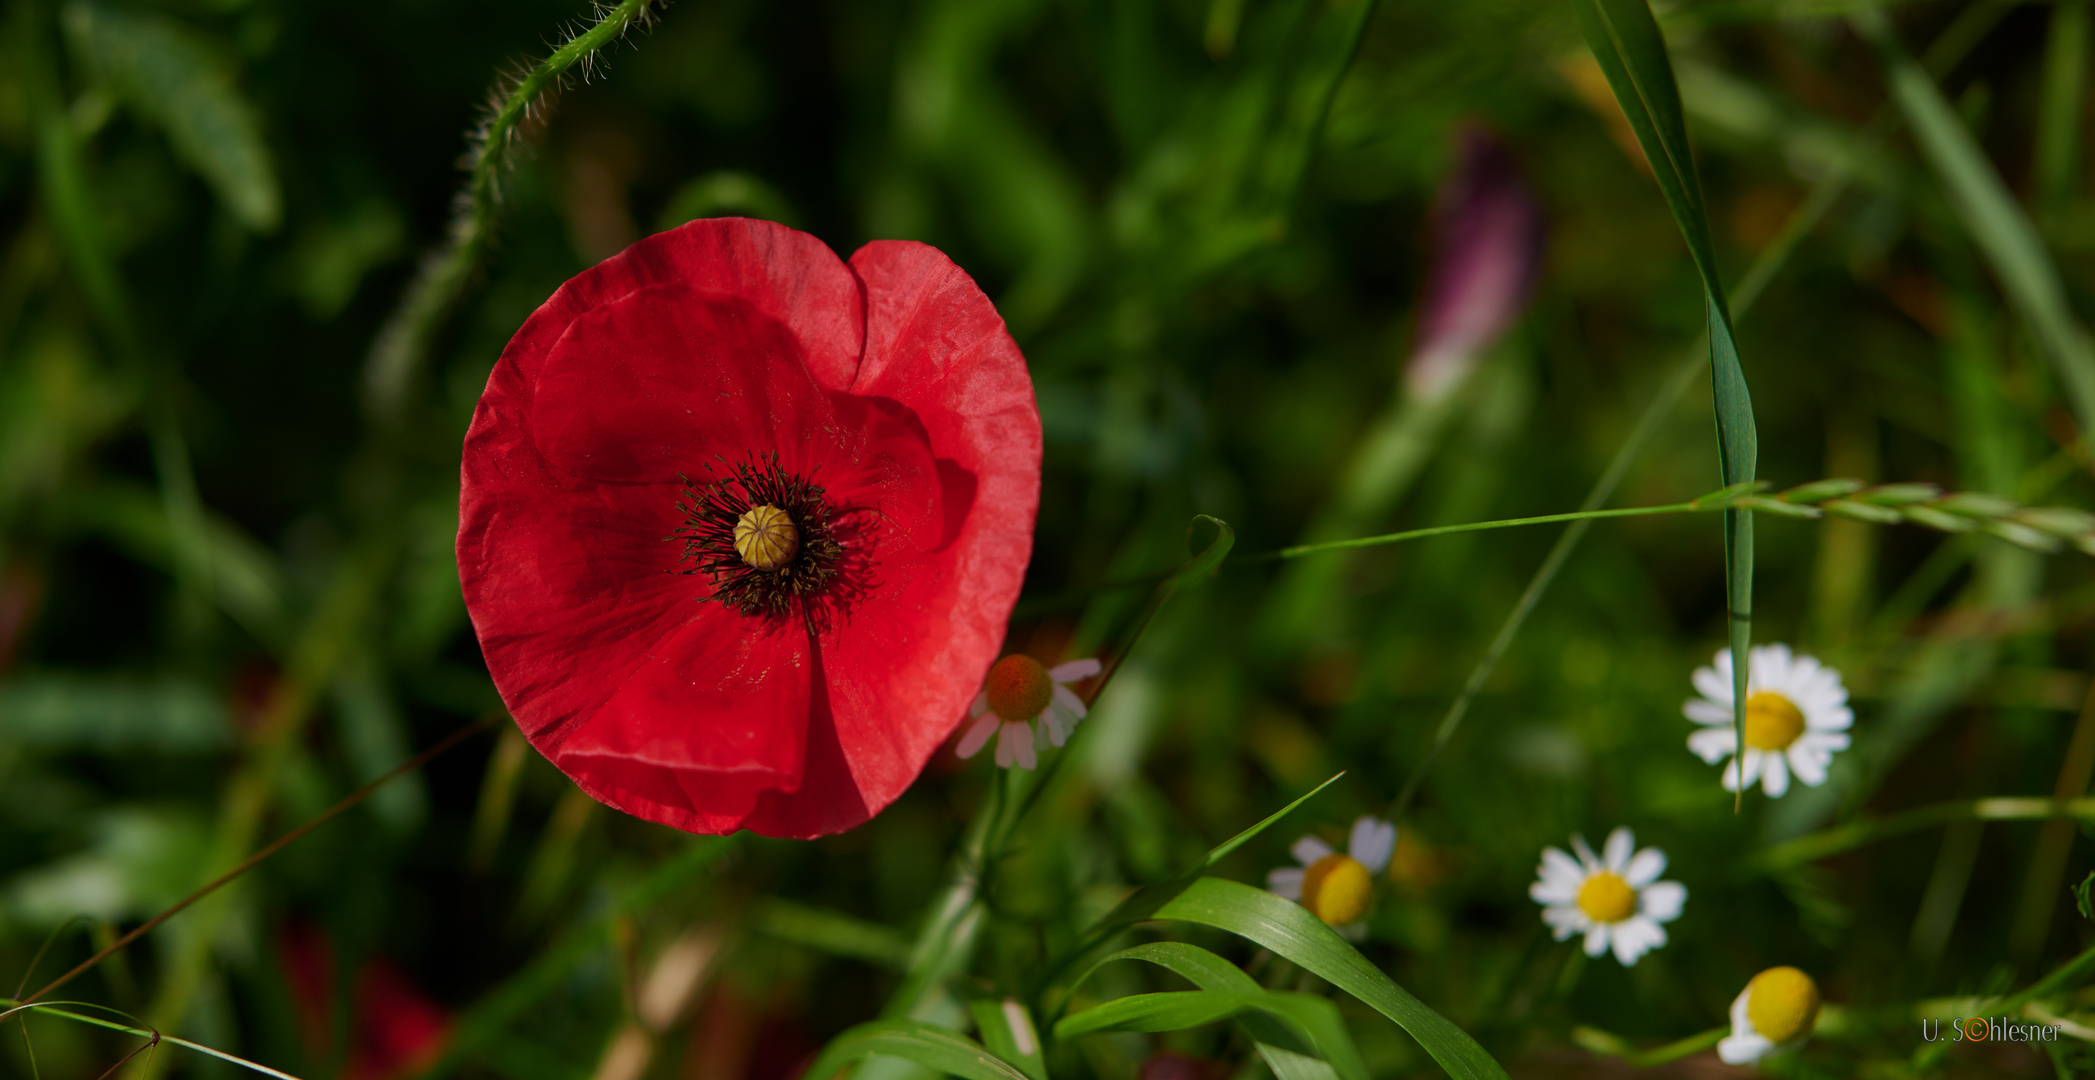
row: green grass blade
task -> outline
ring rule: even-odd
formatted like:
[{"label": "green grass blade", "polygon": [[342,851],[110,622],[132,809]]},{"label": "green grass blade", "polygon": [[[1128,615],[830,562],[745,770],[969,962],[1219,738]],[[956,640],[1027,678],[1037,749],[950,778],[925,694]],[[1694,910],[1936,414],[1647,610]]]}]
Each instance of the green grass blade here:
[{"label": "green grass blade", "polygon": [[1017,999],[1007,998],[1000,1001],[981,999],[970,1002],[969,1007],[985,1045],[993,1054],[1023,1071],[1030,1080],[1049,1080],[1039,1034],[1029,1012]]},{"label": "green grass blade", "polygon": [[162,129],[179,158],[205,180],[243,226],[259,232],[272,232],[282,218],[282,196],[273,161],[256,112],[212,53],[208,42],[172,19],[84,0],[75,0],[63,9],[64,28],[76,54],[139,116]]},{"label": "green grass blade", "polygon": [[[1114,960],[1142,960],[1168,969],[1204,990],[1252,993],[1262,990],[1257,981],[1227,960],[1203,948],[1180,942],[1162,941],[1135,946],[1102,959],[1092,970]],[[1304,1080],[1327,1080],[1340,1075],[1330,1063],[1299,1051],[1291,1030],[1270,1015],[1257,1012],[1239,1015],[1239,1022],[1252,1037],[1260,1053],[1280,1076],[1296,1076]],[[1341,1029],[1336,1037],[1344,1036],[1345,1053],[1353,1052],[1350,1037]],[[1089,971],[1079,982],[1089,977]]]},{"label": "green grass blade", "polygon": [[938,1072],[971,1080],[1033,1080],[1026,1074],[973,1041],[942,1028],[918,1021],[904,1020],[879,1020],[852,1027],[834,1038],[803,1074],[806,1080],[831,1080],[847,1065],[873,1055],[899,1058]]},{"label": "green grass blade", "polygon": [[1116,999],[1065,1017],[1055,1026],[1055,1036],[1060,1039],[1095,1033],[1122,1031],[1151,1033],[1180,1030],[1202,1026],[1233,1016],[1246,1007],[1251,995],[1227,991],[1196,990],[1139,994]]},{"label": "green grass blade", "polygon": [[1222,929],[1256,942],[1321,977],[1403,1027],[1451,1076],[1461,1080],[1504,1079],[1507,1074],[1467,1033],[1411,995],[1314,915],[1294,902],[1241,883],[1214,878],[1200,878],[1155,911],[1154,919],[1187,921]]},{"label": "green grass blade", "polygon": [[2038,234],[1934,80],[1905,52],[1880,14],[1868,12],[1852,16],[1850,21],[1878,52],[1893,98],[1913,130],[1925,158],[1938,177],[1956,213],[1997,278],[2011,306],[2029,326],[2065,390],[2067,401],[2081,431],[2095,430],[2095,349],[2072,313],[2060,277]]},{"label": "green grass blade", "polygon": [[[1757,470],[1757,433],[1750,396],[1740,362],[1707,217],[1688,141],[1678,90],[1662,35],[1645,0],[1578,0],[1575,7],[1588,42],[1643,150],[1704,284],[1712,381],[1722,477],[1727,486],[1753,480]],[[1742,745],[1754,554],[1751,513],[1743,510],[1727,510],[1725,537],[1730,645],[1733,667],[1735,732]]]},{"label": "green grass blade", "polygon": [[1203,862],[1203,868],[1212,867],[1222,859],[1320,793],[1346,774],[1342,771],[1334,775],[1310,791],[1294,800],[1278,811],[1236,835],[1210,851]]},{"label": "green grass blade", "polygon": [[1310,994],[1271,991],[1254,985],[1251,989],[1176,991],[1136,995],[1116,999],[1062,1019],[1054,1028],[1058,1039],[1109,1031],[1158,1032],[1181,1030],[1239,1016],[1261,1044],[1326,1062],[1342,1080],[1368,1080],[1370,1075],[1335,1006],[1327,999]]},{"label": "green grass blade", "polygon": [[2082,103],[2085,95],[2090,34],[2091,5],[2085,0],[2055,4],[2051,12],[2038,115],[2033,169],[2036,188],[2036,204],[2041,216],[2057,215],[2069,208],[2078,180],[2081,152]]}]

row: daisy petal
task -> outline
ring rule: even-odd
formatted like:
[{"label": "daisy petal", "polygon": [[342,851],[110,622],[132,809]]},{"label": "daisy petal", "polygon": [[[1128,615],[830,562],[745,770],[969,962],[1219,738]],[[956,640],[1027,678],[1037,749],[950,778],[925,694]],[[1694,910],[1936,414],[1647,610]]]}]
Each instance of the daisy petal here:
[{"label": "daisy petal", "polygon": [[988,709],[986,689],[979,693],[972,703],[969,712],[969,717],[981,717]]},{"label": "daisy petal", "polygon": [[1095,658],[1085,658],[1058,665],[1048,671],[1051,680],[1058,684],[1066,684],[1097,675],[1102,670],[1101,662]]},{"label": "daisy petal", "polygon": [[996,739],[995,762],[1000,768],[1010,768],[1015,759],[1015,741],[1012,736],[1011,729],[1014,725],[1004,724],[1000,722]]},{"label": "daisy petal", "polygon": [[1610,924],[1594,924],[1586,931],[1583,947],[1587,957],[1598,957],[1607,951],[1609,944]]},{"label": "daisy petal", "polygon": [[990,736],[995,733],[1001,722],[994,714],[986,714],[974,721],[956,747],[956,754],[963,759],[975,756],[987,742]]},{"label": "daisy petal", "polygon": [[1314,836],[1305,835],[1296,841],[1290,848],[1291,853],[1305,868],[1335,853],[1329,844]]},{"label": "daisy petal", "polygon": [[1582,865],[1583,869],[1582,877],[1604,868],[1603,864],[1594,854],[1591,848],[1582,836],[1576,834],[1571,838],[1572,850]]},{"label": "daisy petal", "polygon": [[1757,1062],[1774,1048],[1771,1042],[1757,1033],[1750,1031],[1734,1034],[1721,1040],[1716,1047],[1720,1060],[1729,1065],[1745,1065]]},{"label": "daisy petal", "polygon": [[1586,871],[1577,861],[1560,849],[1551,847],[1544,850],[1541,863],[1538,867],[1538,875],[1544,884],[1566,888],[1575,894],[1584,882]]},{"label": "daisy petal", "polygon": [[1305,870],[1299,867],[1285,867],[1271,870],[1267,877],[1267,887],[1269,891],[1286,899],[1297,901],[1301,900],[1301,891]]},{"label": "daisy petal", "polygon": [[[1625,967],[1634,966],[1644,953],[1661,943],[1663,934],[1654,923],[1636,916],[1616,924],[1613,928],[1611,945],[1616,959]],[[1653,940],[1653,934],[1659,935],[1661,940]]]},{"label": "daisy petal", "polygon": [[1064,685],[1056,682],[1052,691],[1052,704],[1060,707],[1077,721],[1088,716],[1087,708],[1081,699]]},{"label": "daisy petal", "polygon": [[1603,853],[1606,869],[1621,876],[1635,851],[1634,833],[1627,826],[1619,826],[1612,830],[1606,840]]},{"label": "daisy petal", "polygon": [[1363,865],[1371,874],[1379,873],[1388,866],[1397,839],[1397,827],[1393,824],[1367,815],[1356,820],[1350,832],[1347,854]]},{"label": "daisy petal", "polygon": [[1702,728],[1692,733],[1688,738],[1687,745],[1689,749],[1708,764],[1716,764],[1736,751],[1736,733],[1728,726],[1729,714],[1727,710],[1727,726]]},{"label": "daisy petal", "polygon": [[1691,681],[1696,690],[1710,701],[1727,709],[1731,708],[1732,696],[1728,653],[1719,653],[1717,667],[1699,667],[1694,672]]},{"label": "daisy petal", "polygon": [[1013,755],[1018,767],[1031,770],[1037,767],[1037,758],[1034,745],[1032,726],[1024,723],[1007,723],[1004,729],[1006,733],[1017,732],[1013,737],[1015,744]]},{"label": "daisy petal", "polygon": [[1769,753],[1765,755],[1763,782],[1764,792],[1771,798],[1778,798],[1785,794],[1788,789],[1789,775],[1786,756],[1781,753]]},{"label": "daisy petal", "polygon": [[1667,865],[1667,858],[1662,850],[1653,847],[1640,850],[1629,861],[1622,874],[1624,881],[1633,888],[1641,889],[1656,881]]},{"label": "daisy petal", "polygon": [[1682,883],[1671,881],[1657,881],[1641,889],[1638,898],[1639,914],[1657,923],[1669,922],[1679,917],[1684,907],[1687,891]]},{"label": "daisy petal", "polygon": [[1734,760],[1734,767],[1727,768],[1724,775],[1724,790],[1736,791],[1757,781],[1761,776],[1765,755],[1762,751],[1749,747],[1744,754]]},{"label": "daisy petal", "polygon": [[1683,716],[1699,724],[1731,726],[1734,718],[1729,704],[1721,704],[1700,698],[1694,698],[1683,703]]},{"label": "daisy petal", "polygon": [[1592,927],[1591,919],[1574,904],[1548,906],[1542,913],[1545,923],[1552,928],[1555,940],[1561,941],[1565,940],[1575,933],[1584,933]]},{"label": "daisy petal", "polygon": [[1808,786],[1816,787],[1822,784],[1827,777],[1830,754],[1821,748],[1806,744],[1801,740],[1787,751],[1789,766],[1798,781]]}]

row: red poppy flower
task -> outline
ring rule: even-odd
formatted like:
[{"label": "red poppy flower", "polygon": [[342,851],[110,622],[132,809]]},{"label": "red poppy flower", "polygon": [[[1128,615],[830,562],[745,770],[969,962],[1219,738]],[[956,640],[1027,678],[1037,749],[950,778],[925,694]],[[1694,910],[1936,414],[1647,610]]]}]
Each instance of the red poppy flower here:
[{"label": "red poppy flower", "polygon": [[816,238],[768,222],[713,218],[653,236],[569,281],[522,325],[492,372],[464,444],[458,553],[465,598],[493,679],[526,737],[589,795],[631,814],[693,832],[812,837],[857,826],[899,796],[961,720],[997,651],[1028,560],[1039,489],[1040,426],[1024,361],[992,305],[967,275],[931,246],[875,241],[843,263]]}]

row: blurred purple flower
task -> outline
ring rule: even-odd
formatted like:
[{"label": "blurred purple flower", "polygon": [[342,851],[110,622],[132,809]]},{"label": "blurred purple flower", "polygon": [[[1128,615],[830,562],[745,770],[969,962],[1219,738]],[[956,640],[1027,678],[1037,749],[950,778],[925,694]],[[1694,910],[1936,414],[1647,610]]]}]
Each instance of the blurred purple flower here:
[{"label": "blurred purple flower", "polygon": [[1459,131],[1458,161],[1438,192],[1430,231],[1433,257],[1416,344],[1406,366],[1406,383],[1413,397],[1427,403],[1443,398],[1463,381],[1486,350],[1502,336],[1524,308],[1540,264],[1544,230],[1542,212],[1508,148],[1480,127],[1466,126]]}]

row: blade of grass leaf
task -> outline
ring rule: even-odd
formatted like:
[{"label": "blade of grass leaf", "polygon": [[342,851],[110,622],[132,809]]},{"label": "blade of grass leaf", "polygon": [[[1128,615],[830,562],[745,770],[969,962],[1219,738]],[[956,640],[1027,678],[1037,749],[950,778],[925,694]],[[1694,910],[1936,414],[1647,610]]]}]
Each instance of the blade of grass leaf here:
[{"label": "blade of grass leaf", "polygon": [[2012,308],[2028,324],[2064,388],[2067,401],[2080,431],[2095,430],[2095,353],[2087,333],[2074,317],[2058,274],[2037,233],[1935,82],[1904,50],[1879,12],[1851,14],[1849,22],[1874,48],[1884,68],[1891,96],[1911,127],[1926,160],[1936,174],[1960,220],[1994,272]]},{"label": "blade of grass leaf", "polygon": [[1242,883],[1202,877],[1158,908],[1151,918],[1192,922],[1225,930],[1256,942],[1333,984],[1404,1028],[1455,1080],[1505,1079],[1504,1070],[1466,1032],[1418,1000],[1358,952],[1326,924],[1298,904]]},{"label": "blade of grass leaf", "polygon": [[897,1057],[942,1073],[974,1080],[1031,1080],[1026,1074],[969,1039],[933,1025],[917,1021],[887,1019],[870,1022],[846,1030],[831,1041],[802,1075],[808,1080],[832,1080],[846,1065],[872,1055]]},{"label": "blade of grass leaf", "polygon": [[[1727,486],[1752,481],[1757,470],[1757,435],[1750,397],[1741,366],[1676,85],[1664,40],[1645,0],[1579,0],[1575,5],[1584,34],[1644,152],[1703,282],[1708,328],[1707,334],[1722,478]],[[1743,746],[1754,554],[1751,511],[1731,508],[1725,512],[1725,554],[1733,680],[1735,736]]]},{"label": "blade of grass leaf", "polygon": [[[1180,942],[1164,941],[1149,943],[1122,950],[1102,959],[1076,981],[1079,986],[1103,964],[1117,960],[1142,960],[1168,969],[1204,990],[1246,994],[1256,993],[1263,989],[1255,979],[1225,959],[1203,948]],[[1264,1013],[1239,1014],[1239,1022],[1253,1038],[1261,1053],[1277,1071],[1289,1066],[1301,1066],[1318,1076],[1337,1075],[1337,1070],[1322,1060],[1305,1057],[1291,1049],[1298,1041],[1280,1021]],[[1349,1035],[1341,1027],[1331,1038],[1344,1040],[1345,1052],[1357,1056]]]},{"label": "blade of grass leaf", "polygon": [[[1201,864],[1170,880],[1135,891],[1086,930],[1080,944],[1066,952],[1033,982],[1031,998],[1041,1006],[1053,999],[1051,1006],[1039,1008],[1036,1013],[1053,1021],[1067,1004],[1068,996],[1105,959],[1095,959],[1116,936],[1132,924],[1151,917],[1157,908],[1192,884],[1207,869],[1336,782],[1345,773],[1341,772],[1210,851]],[[1059,977],[1075,969],[1082,972],[1064,985]]]},{"label": "blade of grass leaf", "polygon": [[1346,1080],[1368,1080],[1369,1073],[1332,1001],[1310,994],[1273,991],[1256,986],[1249,990],[1219,990],[1173,991],[1121,997],[1064,1018],[1055,1027],[1057,1039],[1108,1031],[1159,1032],[1181,1030],[1236,1016],[1269,1032],[1272,1028],[1257,1023],[1265,1019],[1286,1026],[1272,1041],[1261,1039],[1261,1043],[1296,1042],[1289,1035],[1298,1037],[1303,1050],[1329,1064],[1335,1073]]},{"label": "blade of grass leaf", "polygon": [[1015,999],[1007,998],[1000,1001],[983,999],[970,1002],[969,1007],[985,1046],[994,1054],[1008,1063],[1014,1064],[1032,1080],[1049,1080],[1038,1031],[1025,1007]]},{"label": "blade of grass leaf", "polygon": [[150,388],[142,412],[174,552],[174,572],[185,615],[199,610],[206,583],[211,577],[209,542],[205,537],[205,517],[175,407],[174,374],[151,361],[138,336],[132,305],[103,232],[103,210],[94,205],[83,146],[61,98],[62,90],[51,60],[59,51],[43,3],[16,5],[16,42],[36,135],[36,162],[40,192],[71,269],[85,293],[118,364]]},{"label": "blade of grass leaf", "polygon": [[2091,5],[2084,0],[2070,0],[2052,5],[2037,120],[2033,170],[2036,189],[2035,203],[2041,220],[2054,220],[2070,207],[2079,175],[2082,139],[2081,132],[2082,108],[2085,95],[2090,32]]}]

